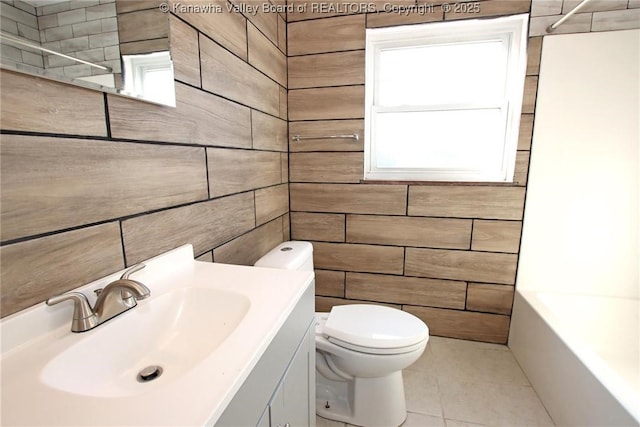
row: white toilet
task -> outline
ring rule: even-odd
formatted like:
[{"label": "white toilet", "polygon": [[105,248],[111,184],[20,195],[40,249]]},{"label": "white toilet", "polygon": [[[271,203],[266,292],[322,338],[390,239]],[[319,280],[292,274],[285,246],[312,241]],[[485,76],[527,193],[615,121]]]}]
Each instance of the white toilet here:
[{"label": "white toilet", "polygon": [[[415,316],[397,309],[377,305],[353,304],[333,307],[330,313],[316,313],[316,413],[322,417],[359,426],[399,426],[406,418],[406,411],[402,371],[416,361],[424,351],[429,337],[428,326]],[[310,242],[290,241],[279,245],[254,264],[261,267],[307,270],[313,270],[313,248]]]}]

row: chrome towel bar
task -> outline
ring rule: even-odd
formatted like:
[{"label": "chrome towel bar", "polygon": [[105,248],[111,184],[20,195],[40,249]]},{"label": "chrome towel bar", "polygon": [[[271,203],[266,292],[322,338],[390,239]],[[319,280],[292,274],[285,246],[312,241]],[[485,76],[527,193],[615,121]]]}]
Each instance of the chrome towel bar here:
[{"label": "chrome towel bar", "polygon": [[295,135],[291,137],[291,140],[297,142],[304,140],[330,139],[351,139],[356,142],[360,140],[360,136],[357,132],[352,134],[333,135],[319,136],[305,136]]}]

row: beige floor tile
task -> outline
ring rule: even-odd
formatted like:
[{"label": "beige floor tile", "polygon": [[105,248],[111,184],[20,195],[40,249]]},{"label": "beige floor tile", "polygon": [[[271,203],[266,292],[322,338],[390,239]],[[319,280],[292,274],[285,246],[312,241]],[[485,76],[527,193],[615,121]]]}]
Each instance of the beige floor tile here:
[{"label": "beige floor tile", "polygon": [[[433,416],[408,412],[407,414],[407,418],[401,426],[404,427],[446,427],[443,418],[440,416]],[[357,427],[350,424],[346,424],[346,427]]]},{"label": "beige floor tile", "polygon": [[447,419],[445,419],[445,423],[446,427],[487,427],[483,424],[480,424],[462,421]]},{"label": "beige floor tile", "polygon": [[476,350],[480,349],[502,351],[508,352],[510,351],[508,347],[504,345],[472,341],[441,337],[433,336],[428,339],[433,349],[440,350],[454,349],[461,350]]},{"label": "beige floor tile", "polygon": [[489,383],[478,383],[454,381],[439,381],[439,386],[445,418],[495,426],[507,426],[511,427],[528,426],[553,426],[553,423],[532,387],[526,386]]},{"label": "beige floor tile", "polygon": [[432,361],[433,355],[431,349],[432,345],[432,338],[435,337],[430,337],[426,347],[419,359],[407,368],[416,371],[431,372],[433,365]]},{"label": "beige floor tile", "polygon": [[316,416],[316,427],[345,427],[345,423],[335,421],[326,419],[319,416]]},{"label": "beige floor tile", "polygon": [[[438,337],[430,337],[429,343],[423,354],[410,368],[403,371],[407,409],[409,413],[403,427],[418,427],[439,426],[445,427],[554,426],[552,422],[534,390],[530,385],[507,346]],[[317,417],[317,427],[350,427],[350,425]]]},{"label": "beige floor tile", "polygon": [[440,392],[438,388],[436,377],[429,373],[408,369],[403,371],[406,406],[408,411],[422,414],[440,416],[442,415],[442,408],[440,400]]},{"label": "beige floor tile", "polygon": [[408,412],[406,421],[402,425],[402,427],[445,427],[445,422],[441,416],[435,416]]},{"label": "beige floor tile", "polygon": [[515,385],[529,385],[528,381],[512,354],[507,347],[492,344],[460,341],[460,339],[434,342],[431,348],[431,356],[427,361],[431,366],[430,372],[434,373],[439,380],[477,382],[484,382]]}]

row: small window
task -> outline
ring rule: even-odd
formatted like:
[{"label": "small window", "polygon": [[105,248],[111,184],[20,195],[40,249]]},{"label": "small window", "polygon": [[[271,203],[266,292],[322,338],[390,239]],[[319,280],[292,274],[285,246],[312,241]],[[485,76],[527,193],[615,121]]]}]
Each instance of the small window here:
[{"label": "small window", "polygon": [[526,65],[527,14],[502,18],[417,25],[366,30],[365,180],[449,181],[511,182],[513,178]]},{"label": "small window", "polygon": [[[173,68],[169,51],[163,51],[146,54],[128,55],[123,55],[124,75],[124,89],[123,93],[133,95],[138,94],[147,100],[160,103],[166,105],[175,106],[175,92],[173,83],[174,79]],[[171,82],[168,86],[167,82]]]}]

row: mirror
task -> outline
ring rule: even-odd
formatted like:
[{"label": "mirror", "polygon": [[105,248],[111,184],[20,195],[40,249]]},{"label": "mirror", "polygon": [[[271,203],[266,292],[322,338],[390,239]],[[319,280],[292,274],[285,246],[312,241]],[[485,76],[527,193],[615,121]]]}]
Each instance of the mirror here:
[{"label": "mirror", "polygon": [[164,105],[175,106],[175,93],[173,67],[169,49],[169,16],[160,10],[156,1],[109,0],[0,0],[0,64],[3,68],[66,82],[106,92],[120,94]]}]

